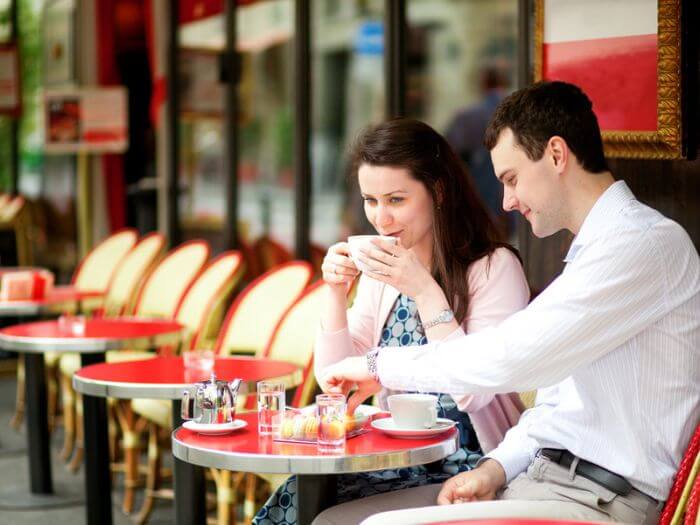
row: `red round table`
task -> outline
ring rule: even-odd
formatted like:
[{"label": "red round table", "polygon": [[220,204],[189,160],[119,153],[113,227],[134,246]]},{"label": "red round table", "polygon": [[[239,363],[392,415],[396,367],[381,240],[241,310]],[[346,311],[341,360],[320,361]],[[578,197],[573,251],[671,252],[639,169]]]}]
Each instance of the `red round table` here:
[{"label": "red round table", "polygon": [[257,414],[248,413],[237,416],[248,423],[245,428],[225,436],[207,436],[182,428],[176,429],[172,436],[173,455],[181,460],[198,465],[236,471],[291,474],[297,474],[298,522],[302,525],[310,524],[317,514],[335,502],[337,489],[333,475],[345,473],[361,472],[404,467],[433,462],[444,458],[457,451],[459,437],[456,428],[429,439],[398,439],[389,437],[374,429],[367,433],[347,440],[345,452],[336,454],[320,453],[315,445],[278,442],[267,436],[259,436],[257,430]]},{"label": "red round table", "polygon": [[[60,497],[54,495],[51,470],[46,404],[46,388],[43,352],[51,351],[80,353],[82,366],[105,361],[105,351],[129,348],[151,348],[166,344],[176,344],[181,336],[182,326],[174,321],[127,318],[87,319],[84,334],[77,335],[60,326],[58,321],[42,321],[22,324],[0,329],[0,348],[25,353],[27,437],[29,456],[31,504],[51,506],[53,498],[60,505]],[[108,438],[106,427],[107,418],[105,399],[85,395],[83,402],[85,425],[85,442],[90,445],[86,450],[86,495],[88,503],[95,497],[101,498],[103,489],[110,482]],[[92,516],[88,505],[88,523],[111,523],[111,503],[104,509]],[[99,420],[102,424],[88,424]],[[109,519],[103,519],[103,515],[108,515]]]},{"label": "red round table", "polygon": [[476,519],[468,519],[449,521],[433,522],[428,525],[591,525],[596,524],[604,525],[605,522],[581,521],[578,520],[574,521],[569,520],[521,518],[496,518],[490,519],[482,518]]},{"label": "red round table", "polygon": [[0,317],[36,317],[53,314],[59,314],[65,312],[73,312],[83,300],[101,297],[105,293],[98,291],[92,291],[78,290],[73,286],[67,286],[55,286],[51,292],[41,299],[0,301]]},{"label": "red round table", "polygon": [[[83,368],[74,375],[73,384],[76,390],[84,394],[85,398],[99,397],[168,399],[172,399],[172,416],[174,427],[181,424],[180,408],[183,390],[194,382],[209,378],[208,375],[193,377],[191,371],[185,370],[182,357],[159,357],[154,359],[114,363],[100,363]],[[213,371],[217,378],[228,381],[238,378],[242,379],[241,392],[255,392],[255,382],[266,379],[283,382],[289,388],[299,385],[304,377],[301,368],[291,363],[267,359],[259,359],[247,357],[216,357]],[[205,502],[205,482],[203,469],[191,463],[176,460],[174,465],[175,515],[177,523],[204,523],[206,515]],[[103,489],[98,499],[87,501],[90,516],[92,506],[97,514],[101,508],[110,509],[109,490]],[[108,455],[102,460],[109,473]],[[86,455],[91,443],[86,438]],[[86,427],[91,424],[86,413],[85,418]],[[106,431],[106,423],[92,422],[104,426]],[[101,523],[105,523],[104,517],[100,515]]]}]

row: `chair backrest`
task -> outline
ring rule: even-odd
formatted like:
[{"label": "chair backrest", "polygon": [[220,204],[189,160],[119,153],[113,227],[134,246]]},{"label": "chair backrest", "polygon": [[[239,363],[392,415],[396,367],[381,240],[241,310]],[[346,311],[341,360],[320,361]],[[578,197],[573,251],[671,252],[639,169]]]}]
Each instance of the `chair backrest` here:
[{"label": "chair backrest", "polygon": [[215,347],[218,354],[227,355],[238,351],[253,352],[257,355],[262,355],[280,319],[289,306],[294,303],[308,285],[312,276],[312,269],[310,264],[304,261],[294,261],[279,266],[261,275],[248,285],[237,297],[228,312]]},{"label": "chair backrest", "polygon": [[122,229],[107,237],[90,251],[81,261],[73,274],[72,283],[77,289],[84,290],[106,291],[115,272],[120,263],[131,249],[136,245],[139,238],[135,229]]},{"label": "chair backrest", "polygon": [[241,279],[245,267],[241,253],[237,251],[227,251],[212,260],[196,279],[187,292],[176,312],[176,320],[185,327],[185,335],[182,342],[182,348],[193,347],[211,331],[217,328],[214,315],[221,305],[226,301],[237,282]]},{"label": "chair backrest", "polygon": [[700,478],[700,424],[698,424],[691,438],[685,453],[680,463],[679,468],[660,517],[659,525],[678,525],[683,523],[683,519],[694,482]]},{"label": "chair backrest", "polygon": [[[695,480],[693,484],[688,501],[685,519],[684,523],[687,525],[698,525],[700,522],[700,475],[696,474]],[[695,461],[698,463],[699,459]]]},{"label": "chair backrest", "polygon": [[5,222],[11,222],[17,218],[25,206],[25,199],[20,195],[11,198],[4,204],[0,210],[0,221]]},{"label": "chair backrest", "polygon": [[256,240],[253,244],[253,250],[260,265],[262,271],[266,271],[292,260],[292,255],[286,247],[271,237],[264,235]]},{"label": "chair backrest", "polygon": [[193,240],[186,242],[171,250],[147,278],[139,293],[134,311],[135,315],[143,317],[174,318],[176,311],[189,287],[203,268],[209,256],[210,250],[208,243],[202,240]]},{"label": "chair backrest", "polygon": [[162,234],[155,232],[143,237],[126,255],[116,269],[108,288],[104,303],[104,315],[120,315],[131,311],[140,285],[150,273],[159,259],[163,254],[165,246],[165,238]]},{"label": "chair backrest", "polygon": [[317,281],[305,291],[302,295],[285,313],[276,328],[273,336],[264,354],[267,358],[291,362],[303,367],[305,374],[305,380],[301,387],[297,389],[297,396],[303,397],[301,390],[313,390],[314,384],[312,367],[313,349],[317,331],[320,321],[322,310],[326,302],[327,291],[328,285],[322,281]]}]

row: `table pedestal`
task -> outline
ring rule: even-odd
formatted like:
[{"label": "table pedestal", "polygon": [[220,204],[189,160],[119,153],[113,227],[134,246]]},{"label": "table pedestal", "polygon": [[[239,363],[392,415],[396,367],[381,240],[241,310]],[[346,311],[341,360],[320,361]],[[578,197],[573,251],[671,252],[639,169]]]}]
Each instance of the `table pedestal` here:
[{"label": "table pedestal", "polygon": [[297,475],[298,518],[298,525],[310,525],[315,517],[324,510],[336,504],[337,500],[337,475]]},{"label": "table pedestal", "polygon": [[[84,395],[83,399],[85,454],[85,482],[87,503],[86,508],[87,525],[112,525],[110,458],[109,449],[106,398]],[[81,354],[81,363],[83,367],[92,364],[100,363],[105,361],[105,353]]]},{"label": "table pedestal", "polygon": [[[174,483],[175,503],[174,508],[176,525],[205,525],[206,519],[205,483],[204,469],[173,457],[174,463]],[[181,426],[183,421],[181,417],[181,400],[172,400],[172,415],[173,429]]]}]

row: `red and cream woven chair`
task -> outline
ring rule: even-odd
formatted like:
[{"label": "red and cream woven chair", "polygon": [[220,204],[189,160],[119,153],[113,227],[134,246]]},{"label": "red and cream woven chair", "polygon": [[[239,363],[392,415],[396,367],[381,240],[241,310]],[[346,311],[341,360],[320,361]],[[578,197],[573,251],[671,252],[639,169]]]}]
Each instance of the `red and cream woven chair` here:
[{"label": "red and cream woven chair", "polygon": [[[120,315],[132,309],[141,284],[154,268],[159,259],[163,256],[165,247],[165,237],[159,233],[152,233],[145,236],[128,252],[114,272],[108,288],[100,315],[106,315],[111,316]],[[76,428],[76,413],[81,414],[82,408],[82,403],[76,404],[76,397],[72,385],[72,375],[80,366],[80,359],[78,354],[63,354],[59,362],[59,375],[63,413],[64,439],[61,457],[68,462],[74,451],[76,432],[83,432]],[[72,462],[72,468],[77,468],[80,463],[81,457]]]},{"label": "red and cream woven chair", "polygon": [[[134,229],[123,229],[109,236],[92,249],[80,262],[73,275],[71,284],[80,290],[106,292],[110,281],[116,269],[127,253],[137,243],[138,235]],[[57,369],[60,354],[53,352],[48,352],[44,354],[47,378],[48,404],[47,409],[49,420],[49,428],[52,429],[55,416],[58,390]],[[24,410],[24,372],[23,359],[19,359],[18,363],[17,376],[17,399],[14,416],[11,421],[13,427],[18,428],[22,421]],[[100,305],[101,299],[84,301],[82,306],[84,310],[91,310]],[[24,200],[14,199],[6,205],[11,208],[23,204]],[[10,208],[10,213],[18,213]]]},{"label": "red and cream woven chair", "polygon": [[[183,349],[191,349],[200,346],[201,342],[212,332],[218,331],[221,321],[220,311],[244,273],[245,267],[240,252],[230,251],[223,253],[208,264],[189,289],[178,308],[175,319],[185,327],[185,334],[179,347]],[[167,401],[148,399],[134,399],[131,403],[131,410],[138,420],[130,422],[119,420],[122,427],[134,428],[137,433],[142,428],[147,427],[149,434],[149,444],[147,484],[144,503],[137,519],[139,523],[145,522],[152,508],[153,499],[156,494],[160,469],[160,449],[152,450],[152,445],[158,445],[159,428],[171,428],[171,403]],[[125,475],[129,499],[125,496],[124,511],[130,511],[133,504],[133,491],[138,479],[138,439],[134,436],[136,450],[129,457],[130,462],[125,464]]]},{"label": "red and cream woven chair", "polygon": [[[292,401],[292,406],[299,407],[306,406],[311,402],[316,386],[312,363],[313,359],[313,347],[327,293],[327,285],[322,281],[318,281],[308,288],[298,300],[287,310],[275,329],[273,336],[264,353],[264,357],[295,363],[304,369],[304,380],[297,389]],[[217,488],[218,516],[217,522],[222,525],[230,520],[230,510],[240,486],[245,482],[245,491],[243,507],[243,524],[251,522],[260,503],[269,496],[269,491],[263,491],[263,498],[257,498],[258,490],[257,479],[261,478],[268,483],[271,488],[275,489],[287,479],[286,475],[246,473],[235,473],[211,469]]]},{"label": "red and cream woven chair", "polygon": [[[312,277],[312,269],[308,263],[301,261],[293,261],[273,269],[258,277],[239,293],[227,313],[214,348],[216,355],[229,355],[239,353],[263,355],[283,314],[301,295]],[[149,427],[147,490],[144,505],[137,519],[137,523],[144,523],[150,514],[154,496],[169,496],[168,491],[160,491],[160,460],[162,453],[158,437],[159,429],[171,427],[169,404],[157,413],[151,409],[149,419],[157,424]],[[141,413],[146,412],[134,402],[135,409]],[[230,495],[226,495],[226,507],[230,508]],[[225,476],[230,484],[230,475],[224,472]]]},{"label": "red and cream woven chair", "polygon": [[[193,240],[182,244],[169,252],[157,265],[146,279],[138,293],[135,309],[130,314],[137,317],[172,319],[187,290],[201,271],[209,256],[210,250],[207,242],[199,240]],[[76,447],[70,467],[73,471],[77,470],[82,462],[82,414],[80,409],[82,402],[79,395],[75,395],[76,417]],[[151,352],[135,352],[126,350],[106,352],[107,362],[152,358],[155,354]],[[60,366],[62,374],[72,379],[73,374],[81,367],[79,358],[71,359],[70,354],[62,357]],[[135,446],[134,437],[127,428],[122,427],[123,439],[121,450],[127,455],[132,453],[131,448]],[[121,410],[130,413],[128,403],[119,402],[113,406],[119,415]],[[128,422],[134,418],[125,416]]]},{"label": "red and cream woven chair", "polygon": [[[663,510],[659,521],[659,525],[679,525],[683,523],[685,516],[685,523],[694,525],[697,520],[697,494],[700,489],[697,488],[700,478],[700,424],[698,424],[682,459],[672,487]],[[694,500],[695,522],[690,516],[690,499],[695,485],[696,496]]]}]

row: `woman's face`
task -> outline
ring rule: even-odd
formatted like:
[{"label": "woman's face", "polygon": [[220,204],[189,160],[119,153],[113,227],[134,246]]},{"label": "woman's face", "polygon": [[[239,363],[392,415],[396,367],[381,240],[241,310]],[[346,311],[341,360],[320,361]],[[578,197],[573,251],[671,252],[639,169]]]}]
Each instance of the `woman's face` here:
[{"label": "woman's face", "polygon": [[362,164],[358,171],[359,186],[364,200],[364,210],[369,221],[380,235],[400,237],[402,245],[406,248],[423,247],[427,250],[432,250],[433,199],[423,184],[412,177],[406,168]]}]

